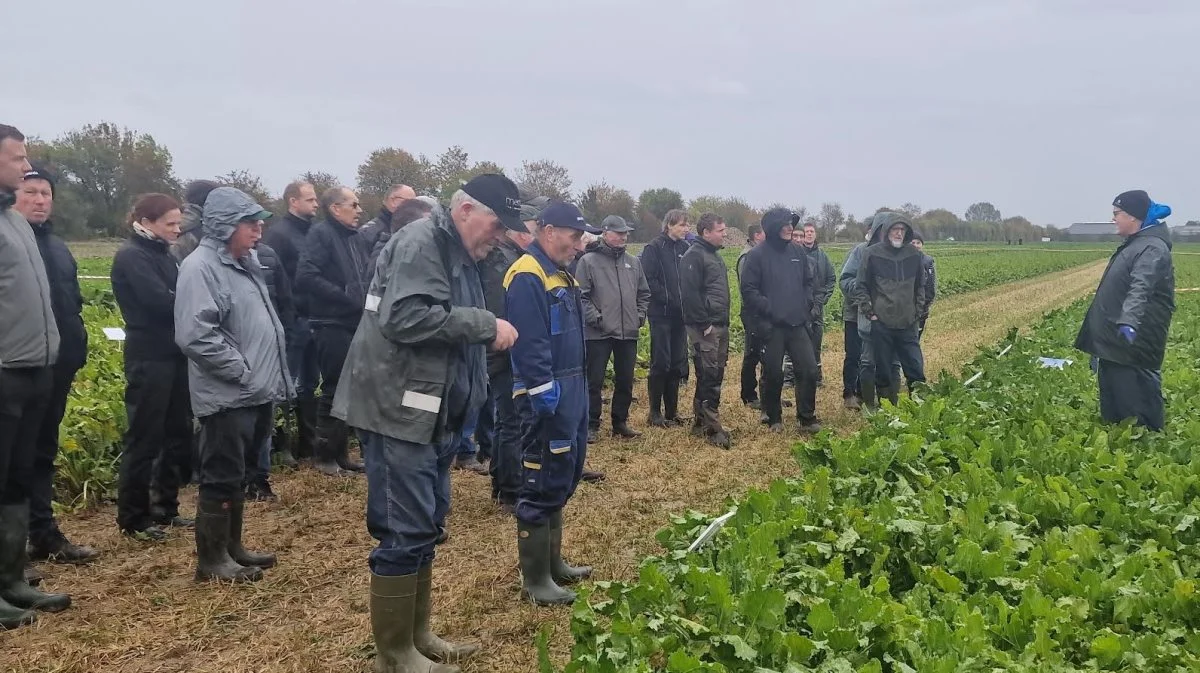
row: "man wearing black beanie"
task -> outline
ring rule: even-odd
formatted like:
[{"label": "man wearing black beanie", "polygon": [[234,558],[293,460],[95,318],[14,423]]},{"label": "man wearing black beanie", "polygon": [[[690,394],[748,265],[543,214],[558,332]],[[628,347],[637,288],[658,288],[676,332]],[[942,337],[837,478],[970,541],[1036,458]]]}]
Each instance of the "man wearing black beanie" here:
[{"label": "man wearing black beanie", "polygon": [[1130,417],[1151,430],[1160,431],[1166,422],[1161,386],[1161,369],[1169,329],[1174,309],[1174,277],[1169,230],[1161,220],[1172,213],[1168,206],[1153,202],[1145,191],[1135,190],[1121,193],[1113,200],[1113,221],[1124,240],[1110,260],[1076,340],[1075,347],[1092,355],[1092,365],[1098,377],[1101,416],[1107,422],[1117,423]]}]

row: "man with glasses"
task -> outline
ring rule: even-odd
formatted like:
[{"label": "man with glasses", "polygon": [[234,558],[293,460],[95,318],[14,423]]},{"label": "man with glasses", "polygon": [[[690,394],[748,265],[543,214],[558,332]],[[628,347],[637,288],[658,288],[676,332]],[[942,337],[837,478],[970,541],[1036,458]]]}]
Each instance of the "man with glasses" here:
[{"label": "man with glasses", "polygon": [[307,236],[296,274],[296,293],[302,297],[312,330],[322,382],[319,404],[315,469],[328,476],[338,476],[348,472],[363,472],[363,466],[348,457],[349,433],[345,424],[330,414],[343,366],[366,301],[370,253],[358,231],[358,221],[362,211],[356,194],[345,186],[327,189],[321,199],[322,221],[312,227]]}]

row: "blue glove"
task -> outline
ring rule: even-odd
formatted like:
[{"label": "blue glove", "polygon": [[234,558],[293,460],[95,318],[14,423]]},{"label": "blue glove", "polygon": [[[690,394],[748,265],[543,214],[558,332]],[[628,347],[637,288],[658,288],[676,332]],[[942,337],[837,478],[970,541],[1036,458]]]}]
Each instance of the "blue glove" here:
[{"label": "blue glove", "polygon": [[1136,337],[1136,330],[1128,325],[1122,324],[1118,326],[1118,332],[1129,344],[1133,343]]},{"label": "blue glove", "polygon": [[531,391],[529,394],[530,402],[534,412],[540,417],[552,416],[556,410],[560,399],[561,391],[560,385],[556,380],[551,382],[549,387],[536,394]]}]

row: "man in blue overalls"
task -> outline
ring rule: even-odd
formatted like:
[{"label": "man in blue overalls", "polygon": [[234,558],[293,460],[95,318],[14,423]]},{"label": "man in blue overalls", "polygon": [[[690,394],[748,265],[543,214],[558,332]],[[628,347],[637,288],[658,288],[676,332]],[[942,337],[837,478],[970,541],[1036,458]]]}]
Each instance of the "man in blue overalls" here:
[{"label": "man in blue overalls", "polygon": [[514,401],[525,431],[522,440],[523,479],[517,501],[518,545],[524,594],[541,606],[573,603],[576,594],[559,586],[589,576],[590,567],[571,567],[561,559],[562,510],[581,479],[587,448],[588,403],[581,301],[578,285],[566,269],[581,246],[582,234],[600,231],[588,225],[576,205],[552,201],[538,217],[536,239],[507,272],[504,281],[507,317],[520,335],[512,350]]}]

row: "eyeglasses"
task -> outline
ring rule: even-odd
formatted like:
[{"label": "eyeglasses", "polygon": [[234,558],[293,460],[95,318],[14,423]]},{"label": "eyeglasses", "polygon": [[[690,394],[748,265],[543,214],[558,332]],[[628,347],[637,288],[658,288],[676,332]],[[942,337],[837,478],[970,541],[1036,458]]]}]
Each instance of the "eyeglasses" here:
[{"label": "eyeglasses", "polygon": [[344,206],[354,209],[358,209],[360,206],[360,202],[356,201],[348,204],[346,203],[337,204],[337,205]]}]

